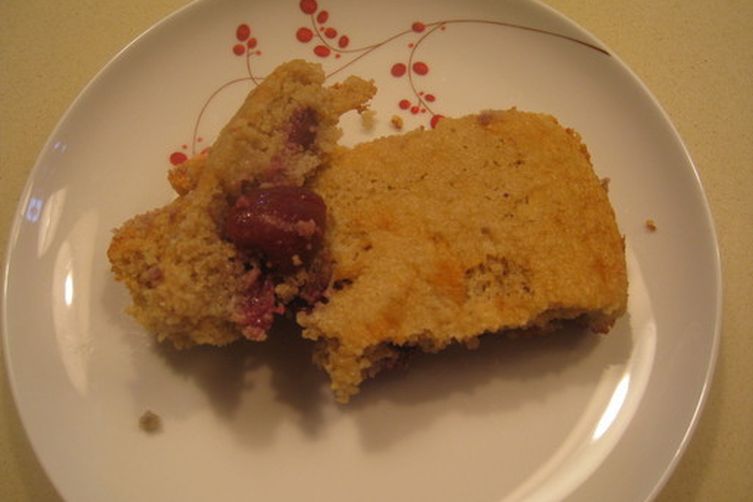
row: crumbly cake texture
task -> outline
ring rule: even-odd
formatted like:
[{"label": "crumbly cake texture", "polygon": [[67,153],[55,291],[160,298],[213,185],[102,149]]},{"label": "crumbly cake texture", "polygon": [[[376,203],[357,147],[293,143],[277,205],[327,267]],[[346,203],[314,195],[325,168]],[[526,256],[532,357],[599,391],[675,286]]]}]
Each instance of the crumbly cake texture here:
[{"label": "crumbly cake texture", "polygon": [[180,196],[166,206],[132,218],[115,231],[108,253],[115,278],[128,286],[133,302],[128,311],[161,341],[168,340],[180,349],[198,344],[224,345],[241,337],[256,340],[264,339],[273,314],[282,312],[283,304],[292,300],[308,280],[309,270],[302,270],[278,282],[261,276],[261,266],[256,258],[247,256],[223,236],[223,221],[233,202],[247,186],[302,185],[331,156],[341,132],[337,127],[338,116],[352,109],[362,109],[375,92],[373,84],[354,77],[330,87],[324,87],[324,73],[318,65],[293,60],[279,67],[251,92],[239,110],[222,131],[208,152],[172,170],[168,179]]},{"label": "crumbly cake texture", "polygon": [[597,332],[606,332],[626,309],[627,281],[624,247],[607,194],[593,170],[587,150],[577,133],[563,127],[551,116],[512,110],[441,120],[437,128],[388,137],[337,152],[329,166],[318,173],[311,186],[327,203],[330,221],[326,241],[333,259],[332,277],[325,301],[297,317],[306,338],[319,341],[316,359],[329,375],[336,399],[344,403],[357,392],[361,382],[398,359],[403,348],[414,347],[435,352],[456,341],[474,347],[480,334],[513,331],[548,331],[572,320]]},{"label": "crumbly cake texture", "polygon": [[[169,182],[179,194],[185,194],[195,187],[202,172],[208,170],[214,173],[226,194],[236,197],[240,192],[242,183],[252,179],[260,185],[283,184],[302,185],[315,169],[323,163],[335,148],[342,133],[337,124],[341,115],[350,110],[366,111],[366,102],[377,92],[373,83],[353,76],[330,87],[323,87],[325,76],[319,65],[296,60],[280,66],[250,93],[240,108],[223,129],[212,146],[209,155],[200,155],[172,169],[169,175]],[[291,147],[291,139],[298,142],[302,148]],[[309,134],[311,126],[317,130],[314,135]]]},{"label": "crumbly cake texture", "polygon": [[[198,344],[224,345],[238,339],[263,340],[274,316],[302,298],[308,306],[296,314],[304,337],[318,341],[315,359],[327,372],[337,401],[348,402],[363,380],[394,364],[409,347],[436,352],[455,342],[476,347],[482,334],[512,332],[546,332],[571,322],[605,333],[626,309],[627,287],[624,247],[603,183],[594,174],[587,149],[574,131],[564,128],[551,116],[508,110],[439,121],[436,130],[421,130],[377,140],[349,149],[338,147],[338,117],[350,109],[362,112],[375,91],[373,84],[353,77],[331,87],[323,87],[324,75],[318,65],[295,61],[282,65],[254,89],[208,151],[169,171],[169,181],[179,196],[166,206],[135,217],[117,228],[108,252],[114,275],[127,286],[134,301],[128,311],[151,332],[181,349]],[[257,191],[292,186],[314,190],[328,207],[324,251],[293,271],[275,271],[262,256],[245,251],[227,239],[227,217]]]}]

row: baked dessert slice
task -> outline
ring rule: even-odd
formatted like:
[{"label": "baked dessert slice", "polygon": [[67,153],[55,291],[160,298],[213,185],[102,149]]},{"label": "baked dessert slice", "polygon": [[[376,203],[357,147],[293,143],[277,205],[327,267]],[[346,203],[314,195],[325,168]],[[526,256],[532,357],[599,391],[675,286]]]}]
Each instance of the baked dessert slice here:
[{"label": "baked dessert slice", "polygon": [[201,172],[208,170],[214,173],[226,194],[236,198],[240,193],[243,185],[250,182],[255,185],[301,185],[330,156],[343,132],[337,126],[340,116],[351,110],[365,111],[367,101],[377,92],[373,83],[354,76],[330,87],[324,87],[325,76],[319,65],[295,59],[280,66],[250,93],[240,108],[225,126],[212,146],[208,155],[200,155],[172,169],[169,174],[169,181],[178,194],[184,195],[196,186]]},{"label": "baked dessert slice", "polygon": [[547,331],[573,321],[597,332],[606,332],[627,307],[627,280],[623,241],[605,190],[593,170],[588,152],[576,132],[562,127],[553,117],[512,110],[441,120],[437,128],[388,137],[337,152],[329,165],[317,174],[311,186],[326,202],[330,221],[325,240],[332,257],[332,277],[323,302],[297,316],[305,337],[319,342],[316,358],[329,375],[336,399],[344,403],[358,391],[361,382],[397,360],[404,348],[415,347],[432,352],[456,342],[474,346],[481,334],[520,331]]},{"label": "baked dessert slice", "polygon": [[337,127],[338,118],[348,110],[362,109],[376,91],[372,83],[353,77],[331,87],[324,87],[324,75],[319,65],[294,60],[279,67],[252,91],[207,153],[170,171],[169,180],[180,196],[166,206],[132,218],[116,230],[107,253],[116,279],[125,283],[134,301],[128,311],[160,340],[168,340],[179,348],[200,344],[223,345],[241,337],[263,340],[276,314],[284,313],[285,305],[297,300],[314,303],[328,282],[328,262],[320,247],[326,221],[326,211],[320,199],[304,186],[315,171],[328,161],[341,133]]}]

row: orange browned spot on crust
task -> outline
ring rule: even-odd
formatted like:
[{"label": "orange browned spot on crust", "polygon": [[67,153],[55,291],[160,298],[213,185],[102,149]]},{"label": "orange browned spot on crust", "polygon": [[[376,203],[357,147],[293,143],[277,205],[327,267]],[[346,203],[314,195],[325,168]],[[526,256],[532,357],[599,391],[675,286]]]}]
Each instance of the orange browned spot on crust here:
[{"label": "orange browned spot on crust", "polygon": [[[374,375],[393,349],[374,350],[388,343],[390,347],[414,347],[435,351],[455,342],[465,344],[482,334],[503,331],[547,331],[567,320],[577,319],[592,330],[605,331],[625,311],[627,283],[623,243],[606,193],[592,167],[588,151],[575,131],[565,129],[551,116],[509,110],[440,121],[436,128],[383,138],[337,152],[330,167],[319,174],[312,185],[329,205],[333,223],[329,240],[334,262],[334,276],[344,269],[352,283],[344,290],[329,290],[327,302],[297,316],[307,338],[323,341],[319,360],[324,360],[337,400],[344,402],[357,392],[361,380]],[[367,253],[360,252],[353,243],[362,238],[375,244]]]},{"label": "orange browned spot on crust", "polygon": [[461,305],[464,301],[466,297],[466,290],[464,282],[464,271],[459,262],[455,260],[447,258],[443,258],[436,261],[428,280],[440,293],[450,299],[456,304]]}]

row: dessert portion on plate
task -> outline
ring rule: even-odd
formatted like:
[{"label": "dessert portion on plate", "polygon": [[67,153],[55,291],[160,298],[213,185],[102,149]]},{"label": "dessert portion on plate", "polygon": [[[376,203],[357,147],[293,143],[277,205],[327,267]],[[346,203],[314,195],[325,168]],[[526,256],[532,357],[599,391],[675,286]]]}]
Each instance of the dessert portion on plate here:
[{"label": "dessert portion on plate", "polygon": [[623,241],[605,190],[593,170],[588,152],[577,133],[563,127],[551,116],[511,110],[486,112],[457,119],[442,119],[434,130],[421,129],[348,148],[338,146],[338,116],[351,109],[362,111],[375,92],[374,85],[356,77],[327,88],[318,65],[295,61],[283,65],[256,87],[207,153],[175,168],[168,177],[179,196],[167,206],[133,218],[117,229],[108,253],[116,279],[126,283],[134,300],[129,312],[160,340],[170,340],[178,349],[198,344],[223,345],[238,339],[264,340],[276,315],[295,313],[304,337],[318,341],[314,360],[328,372],[336,399],[345,403],[358,391],[361,381],[394,364],[411,347],[433,352],[457,342],[473,348],[484,333],[547,332],[571,323],[605,333],[626,310],[627,280]]},{"label": "dessert portion on plate", "polygon": [[326,210],[319,196],[304,187],[308,179],[331,155],[342,132],[337,127],[339,116],[351,109],[361,109],[376,91],[372,83],[353,77],[328,88],[323,85],[325,78],[320,66],[294,60],[279,67],[249,94],[243,105],[223,129],[207,154],[198,156],[170,172],[169,180],[180,196],[166,206],[132,218],[117,229],[107,253],[116,279],[125,283],[134,301],[128,312],[160,340],[168,340],[180,349],[197,344],[223,345],[240,338],[264,340],[276,314],[284,313],[285,306],[295,301],[311,304],[320,298],[329,280],[329,262],[321,246],[326,223]]},{"label": "dessert portion on plate", "polygon": [[456,341],[475,347],[481,334],[511,331],[550,331],[568,323],[576,323],[597,332],[606,332],[626,309],[627,281],[623,243],[606,191],[593,171],[588,151],[575,131],[563,128],[552,116],[520,112],[515,109],[441,120],[435,130],[418,130],[339,150],[312,181],[311,187],[327,204],[330,223],[324,239],[332,258],[332,277],[325,295],[328,301],[297,315],[305,337],[320,341],[317,359],[330,375],[335,396],[342,402],[357,392],[361,380],[396,362],[405,348],[416,347],[433,353]]}]

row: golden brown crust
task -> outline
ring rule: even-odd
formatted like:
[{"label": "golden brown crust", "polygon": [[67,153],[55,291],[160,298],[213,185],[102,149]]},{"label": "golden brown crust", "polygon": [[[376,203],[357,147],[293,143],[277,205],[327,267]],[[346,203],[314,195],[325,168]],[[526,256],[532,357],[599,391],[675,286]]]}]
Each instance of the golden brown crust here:
[{"label": "golden brown crust", "polygon": [[[358,108],[376,92],[373,84],[354,77],[332,87],[323,87],[324,73],[318,65],[293,60],[279,67],[252,92],[209,151],[173,169],[168,179],[180,197],[166,206],[132,218],[115,231],[108,253],[115,279],[126,283],[134,302],[128,311],[160,340],[168,340],[180,348],[201,344],[224,345],[243,336],[255,340],[264,339],[265,331],[249,324],[246,316],[251,295],[259,293],[252,288],[258,277],[258,269],[223,237],[223,222],[231,200],[237,196],[243,183],[264,184],[279,175],[285,184],[300,185],[317,169],[335,147],[340,134],[336,126],[339,116],[348,110]],[[291,288],[295,289],[303,282],[299,274],[291,278]],[[277,299],[282,303],[291,300],[290,290]],[[295,144],[296,135],[311,143],[306,145]]]},{"label": "golden brown crust", "polygon": [[[108,252],[115,277],[126,284],[134,300],[129,312],[159,338],[180,347],[202,344],[223,345],[241,337],[261,341],[267,334],[247,322],[248,294],[259,285],[260,267],[223,238],[222,224],[230,205],[247,184],[306,184],[321,195],[328,207],[327,256],[332,258],[332,277],[323,303],[297,316],[305,337],[320,341],[316,360],[329,373],[336,398],[344,402],[357,392],[362,380],[400,362],[408,350],[438,351],[455,342],[474,348],[483,333],[547,332],[571,321],[605,333],[626,309],[627,287],[624,247],[606,191],[592,170],[589,152],[575,131],[561,127],[551,116],[509,110],[440,121],[437,129],[384,138],[349,149],[337,147],[339,115],[350,109],[361,110],[375,91],[373,84],[354,77],[328,88],[322,86],[325,77],[319,67],[296,60],[279,68],[252,92],[207,153],[172,169],[168,180],[180,196],[167,206],[133,218],[116,231]],[[304,269],[268,289],[280,304],[306,297],[310,278]],[[319,280],[329,275],[330,260],[318,260]]]},{"label": "golden brown crust", "polygon": [[377,140],[336,154],[330,166],[319,174],[312,185],[327,202],[332,220],[328,243],[334,260],[333,284],[348,284],[328,292],[328,302],[297,316],[307,338],[328,341],[318,358],[330,375],[336,398],[346,402],[377,363],[368,354],[385,354],[382,345],[402,347],[415,345],[438,350],[453,342],[469,342],[482,333],[531,328],[544,329],[562,320],[580,318],[595,331],[605,331],[625,311],[627,282],[623,246],[607,196],[591,167],[589,154],[576,132],[561,127],[553,117],[509,110],[441,121],[435,131],[418,131]]},{"label": "golden brown crust", "polygon": [[204,167],[206,163],[207,153],[202,153],[184,162],[173,167],[168,173],[168,181],[178,195],[184,195],[195,188],[197,182],[201,171]]},{"label": "golden brown crust", "polygon": [[[286,181],[291,184],[301,185],[328,157],[335,148],[342,132],[336,127],[340,116],[350,110],[360,110],[376,91],[374,84],[353,76],[343,82],[324,87],[325,76],[319,65],[294,60],[280,66],[257,87],[251,91],[239,109],[222,130],[203,163],[201,159],[179,165],[170,172],[169,180],[179,194],[185,193],[193,187],[198,179],[198,173],[205,167],[215,173],[226,194],[238,195],[242,181],[251,180],[260,184],[276,182],[277,170],[283,170]],[[310,109],[316,118],[316,140],[311,148],[297,148],[290,144],[290,120],[298,111]]]},{"label": "golden brown crust", "polygon": [[226,204],[220,192],[208,184],[177,199],[167,206],[132,218],[116,231],[107,253],[116,279],[125,283],[131,293],[133,304],[127,311],[161,340],[169,339],[180,349],[197,343],[226,344],[238,338],[240,334],[231,321],[233,299],[242,291],[243,266],[234,246],[220,238],[218,226],[208,209],[211,205],[219,211]]}]

